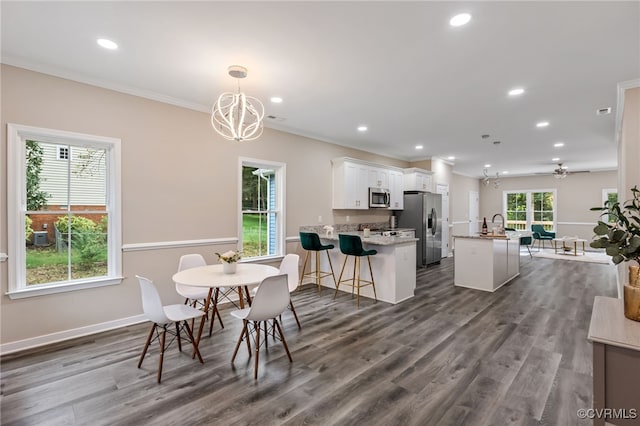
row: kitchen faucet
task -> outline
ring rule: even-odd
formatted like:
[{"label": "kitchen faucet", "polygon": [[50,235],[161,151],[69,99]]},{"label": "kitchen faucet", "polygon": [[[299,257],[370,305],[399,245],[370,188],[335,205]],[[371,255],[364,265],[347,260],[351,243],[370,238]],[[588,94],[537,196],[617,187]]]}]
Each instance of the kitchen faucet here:
[{"label": "kitchen faucet", "polygon": [[500,216],[502,225],[501,224],[501,228],[500,232],[503,233],[504,233],[505,229],[505,220],[503,215],[499,213],[496,213],[492,218],[492,225],[494,222],[496,217],[499,216]]}]

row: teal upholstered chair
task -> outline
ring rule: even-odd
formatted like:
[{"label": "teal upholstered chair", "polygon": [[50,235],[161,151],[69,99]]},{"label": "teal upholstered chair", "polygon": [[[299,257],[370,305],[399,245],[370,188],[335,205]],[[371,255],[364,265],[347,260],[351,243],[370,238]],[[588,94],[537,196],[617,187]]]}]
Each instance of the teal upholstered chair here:
[{"label": "teal upholstered chair", "polygon": [[[334,248],[333,244],[322,245],[318,234],[313,232],[301,232],[299,233],[301,245],[306,252],[299,284],[299,286],[302,285],[303,280],[308,277],[313,278],[318,288],[319,293],[321,290],[321,279],[328,276],[333,276],[334,285],[337,287],[337,285],[330,257],[328,251]],[[323,251],[326,252],[331,272],[320,270],[320,260],[319,253]],[[311,251],[315,253],[315,270],[305,273],[305,272]]]},{"label": "teal upholstered chair", "polygon": [[[359,307],[360,288],[368,285],[372,285],[375,300],[377,303],[377,298],[374,280],[371,266],[370,257],[377,254],[377,250],[364,250],[361,238],[356,235],[339,234],[339,244],[341,252],[346,256],[340,274],[334,295],[334,300],[337,294],[339,286],[342,284],[352,287],[352,296],[356,287],[357,289],[357,306]],[[360,259],[366,255],[370,273],[370,281],[362,279],[360,273]],[[354,257],[354,266],[352,278],[342,279],[345,267],[350,256]]]},{"label": "teal upholstered chair", "polygon": [[[525,245],[529,253],[530,257],[532,257],[531,251],[530,250],[530,246],[532,243],[532,237],[530,236],[522,236],[524,237],[520,237],[519,245],[521,246]],[[505,231],[516,231],[516,229],[514,228],[505,228]]]},{"label": "teal upholstered chair", "polygon": [[533,239],[538,242],[538,250],[540,249],[540,245],[542,242],[542,247],[545,248],[545,241],[552,241],[556,236],[556,232],[551,232],[545,231],[543,226],[539,224],[532,224],[531,227]]}]

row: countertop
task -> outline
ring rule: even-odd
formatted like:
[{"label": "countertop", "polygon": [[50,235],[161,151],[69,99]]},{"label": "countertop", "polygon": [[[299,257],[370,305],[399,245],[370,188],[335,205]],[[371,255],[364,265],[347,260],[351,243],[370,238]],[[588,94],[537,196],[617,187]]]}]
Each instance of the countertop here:
[{"label": "countertop", "polygon": [[530,232],[506,231],[505,234],[494,234],[496,235],[490,233],[486,235],[477,234],[475,235],[454,235],[453,238],[479,239],[486,240],[500,239],[504,240],[517,239],[521,237],[530,236],[531,234]]},{"label": "countertop", "polygon": [[638,351],[640,351],[640,322],[633,321],[624,317],[624,308],[622,299],[612,298],[600,296],[595,296],[591,320],[588,335],[588,340],[616,346]]},{"label": "countertop", "polygon": [[[418,238],[411,237],[385,236],[379,235],[373,231],[370,237],[365,238],[362,231],[351,231],[347,232],[341,232],[339,234],[356,235],[361,237],[363,244],[389,246],[418,241]],[[324,240],[339,242],[338,233],[335,231],[333,236],[327,236],[326,233],[319,233],[319,237]],[[396,231],[401,229],[395,229]]]}]

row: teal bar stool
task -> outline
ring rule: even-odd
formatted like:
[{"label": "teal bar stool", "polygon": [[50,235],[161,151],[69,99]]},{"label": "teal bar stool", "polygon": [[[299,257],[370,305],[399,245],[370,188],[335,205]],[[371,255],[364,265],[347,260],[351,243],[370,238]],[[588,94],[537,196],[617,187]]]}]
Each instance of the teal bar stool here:
[{"label": "teal bar stool", "polygon": [[[356,287],[357,289],[357,306],[359,307],[360,288],[368,285],[372,285],[375,300],[377,303],[377,298],[374,280],[370,260],[370,256],[378,254],[376,250],[363,250],[362,241],[359,236],[353,235],[339,234],[339,244],[341,252],[346,255],[341,271],[334,295],[334,300],[337,294],[339,286],[342,284],[352,287],[352,296]],[[365,256],[367,257],[371,280],[370,281],[362,279],[360,273],[360,268],[361,264],[360,259]],[[345,267],[350,256],[354,256],[354,269],[352,278],[342,279]]]},{"label": "teal bar stool", "polygon": [[[305,257],[299,284],[300,287],[304,279],[308,277],[314,279],[314,281],[318,287],[319,294],[321,290],[321,279],[328,276],[333,276],[334,285],[337,286],[331,260],[328,251],[334,248],[334,244],[323,245],[317,233],[309,232],[300,232],[300,241],[303,248],[307,251]],[[331,272],[320,270],[320,257],[319,253],[323,251],[326,252]],[[305,273],[306,268],[311,252],[315,252],[315,270]]]}]

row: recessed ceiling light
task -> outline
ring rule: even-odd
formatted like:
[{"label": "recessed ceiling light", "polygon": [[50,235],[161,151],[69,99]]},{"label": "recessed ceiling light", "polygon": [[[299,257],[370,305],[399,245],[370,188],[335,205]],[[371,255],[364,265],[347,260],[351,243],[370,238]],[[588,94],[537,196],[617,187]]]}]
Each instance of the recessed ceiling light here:
[{"label": "recessed ceiling light", "polygon": [[455,156],[448,156],[447,159],[450,160],[455,160]]},{"label": "recessed ceiling light", "polygon": [[549,126],[550,123],[547,121],[541,121],[536,124],[536,127],[540,128]]},{"label": "recessed ceiling light", "polygon": [[451,26],[457,27],[460,26],[467,24],[471,19],[471,15],[467,13],[464,13],[456,15],[455,16],[451,18],[449,22]]},{"label": "recessed ceiling light", "polygon": [[554,158],[553,158],[550,160],[556,162],[560,160],[560,158],[556,157]]},{"label": "recessed ceiling light", "polygon": [[118,46],[114,41],[107,39],[101,38],[97,40],[97,43],[102,47],[111,50],[115,50],[119,47]]},{"label": "recessed ceiling light", "polygon": [[368,129],[368,127],[363,125],[362,126],[358,126],[357,130],[361,132],[367,131]]},{"label": "recessed ceiling light", "polygon": [[509,174],[509,171],[502,171],[502,174]]},{"label": "recessed ceiling light", "polygon": [[271,96],[270,101],[273,103],[282,103],[283,99],[280,97],[274,97],[276,96],[272,97]]},{"label": "recessed ceiling light", "polygon": [[490,164],[486,164],[485,163],[484,168],[489,168],[493,166]]},{"label": "recessed ceiling light", "polygon": [[553,146],[557,148],[565,146],[564,145],[564,143],[562,142],[558,142],[553,145]]},{"label": "recessed ceiling light", "polygon": [[423,149],[423,145],[416,145],[415,148],[417,150],[421,150]]},{"label": "recessed ceiling light", "polygon": [[521,95],[526,91],[522,88],[513,88],[515,89],[511,89],[508,93],[509,96],[517,96]]}]

